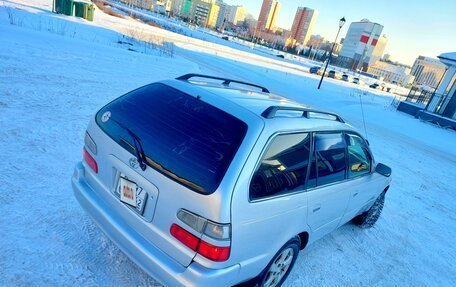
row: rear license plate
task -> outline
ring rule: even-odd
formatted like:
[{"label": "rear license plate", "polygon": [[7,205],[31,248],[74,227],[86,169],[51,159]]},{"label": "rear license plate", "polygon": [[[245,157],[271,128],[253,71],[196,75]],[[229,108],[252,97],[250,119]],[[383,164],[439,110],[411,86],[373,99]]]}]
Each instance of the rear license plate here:
[{"label": "rear license plate", "polygon": [[118,185],[117,190],[120,195],[120,200],[125,203],[133,207],[141,216],[143,213],[147,198],[147,192],[145,191],[134,182],[123,176],[120,176]]}]

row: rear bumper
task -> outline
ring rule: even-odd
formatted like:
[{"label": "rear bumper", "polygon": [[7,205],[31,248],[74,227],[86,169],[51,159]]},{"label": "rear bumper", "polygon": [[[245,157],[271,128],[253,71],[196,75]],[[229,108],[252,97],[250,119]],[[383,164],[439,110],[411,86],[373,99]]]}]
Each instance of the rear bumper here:
[{"label": "rear bumper", "polygon": [[239,264],[222,269],[208,269],[193,261],[188,267],[183,266],[145,239],[132,228],[118,215],[110,209],[106,203],[98,196],[96,191],[92,187],[88,185],[84,175],[85,170],[81,162],[76,165],[72,180],[72,186],[76,198],[81,205],[108,237],[133,261],[150,275],[164,285],[172,287],[177,286],[184,286],[188,287],[193,286],[203,287],[218,286],[231,286],[237,283],[240,268]]}]

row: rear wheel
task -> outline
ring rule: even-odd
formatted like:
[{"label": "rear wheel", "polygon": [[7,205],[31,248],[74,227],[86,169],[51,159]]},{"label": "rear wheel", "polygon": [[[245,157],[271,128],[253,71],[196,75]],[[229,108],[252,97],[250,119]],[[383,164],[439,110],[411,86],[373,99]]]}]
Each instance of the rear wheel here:
[{"label": "rear wheel", "polygon": [[385,197],[385,193],[387,192],[383,192],[377,199],[369,210],[353,218],[352,222],[360,227],[365,229],[373,227],[378,220],[382,211],[384,205]]},{"label": "rear wheel", "polygon": [[286,279],[294,265],[298,255],[299,251],[300,243],[300,239],[297,237],[291,240],[280,249],[265,269],[258,278],[256,286],[265,287],[280,287]]}]

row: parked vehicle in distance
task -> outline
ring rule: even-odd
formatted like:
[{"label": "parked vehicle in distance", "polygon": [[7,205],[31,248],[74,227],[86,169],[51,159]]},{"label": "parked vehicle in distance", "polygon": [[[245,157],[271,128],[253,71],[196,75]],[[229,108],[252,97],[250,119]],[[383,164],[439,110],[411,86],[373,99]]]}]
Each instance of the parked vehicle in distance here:
[{"label": "parked vehicle in distance", "polygon": [[328,74],[328,77],[332,78],[336,78],[336,72],[334,70],[330,70]]},{"label": "parked vehicle in distance", "polygon": [[280,58],[285,58],[284,55],[280,54],[275,55]]},{"label": "parked vehicle in distance", "polygon": [[348,83],[349,79],[349,76],[347,74],[343,74],[342,76],[342,80],[345,81],[347,81]]},{"label": "parked vehicle in distance", "polygon": [[223,36],[222,37],[223,40],[231,41],[232,39],[232,37],[230,36],[225,36],[227,35]]},{"label": "parked vehicle in distance", "polygon": [[375,160],[368,142],[337,114],[316,110],[271,93],[264,87],[249,83],[211,76],[188,74],[173,80],[166,80],[140,87],[108,103],[90,120],[84,139],[83,160],[76,165],[72,180],[75,197],[86,211],[115,244],[145,271],[166,286],[247,286],[280,287],[292,269],[300,250],[349,221],[363,228],[372,227],[379,218],[391,180],[391,169]]},{"label": "parked vehicle in distance", "polygon": [[[322,69],[320,69],[316,72],[318,73],[316,74],[321,76],[322,75],[324,70]],[[325,72],[325,77],[328,77],[328,72]]]},{"label": "parked vehicle in distance", "polygon": [[369,87],[373,89],[377,89],[379,86],[379,84],[377,83],[373,83],[375,84],[371,84]]},{"label": "parked vehicle in distance", "polygon": [[309,71],[311,74],[318,74],[318,72],[322,69],[320,68],[322,67],[314,66],[310,68]]},{"label": "parked vehicle in distance", "polygon": [[355,84],[359,84],[360,83],[360,79],[358,77],[354,77],[356,78],[353,78],[353,83]]}]

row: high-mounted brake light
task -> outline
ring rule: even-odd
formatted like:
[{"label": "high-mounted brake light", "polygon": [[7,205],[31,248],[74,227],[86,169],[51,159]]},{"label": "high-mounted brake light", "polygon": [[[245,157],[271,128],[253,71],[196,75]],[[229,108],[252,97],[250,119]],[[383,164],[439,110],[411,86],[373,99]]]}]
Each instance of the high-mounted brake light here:
[{"label": "high-mounted brake light", "polygon": [[89,153],[84,146],[83,151],[83,157],[86,162],[92,169],[95,173],[98,173],[98,166],[96,161],[95,160]]}]

